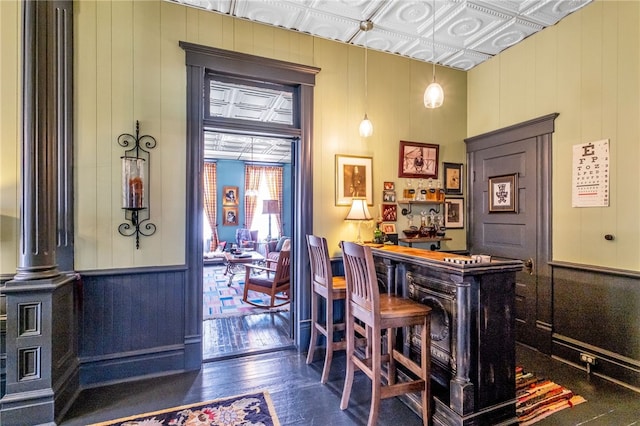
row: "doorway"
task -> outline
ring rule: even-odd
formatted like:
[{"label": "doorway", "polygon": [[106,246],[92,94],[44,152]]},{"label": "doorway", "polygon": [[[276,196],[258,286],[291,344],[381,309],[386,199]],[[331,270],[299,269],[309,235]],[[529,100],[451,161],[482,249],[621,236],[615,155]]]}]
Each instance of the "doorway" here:
[{"label": "doorway", "polygon": [[292,337],[295,345],[299,350],[309,342],[309,291],[308,256],[303,236],[312,232],[312,218],[306,213],[313,210],[313,187],[311,153],[313,120],[313,89],[318,68],[275,60],[184,42],[179,42],[186,54],[187,90],[187,120],[186,235],[185,326],[186,368],[197,368],[202,362],[202,288],[203,284],[202,225],[203,192],[202,167],[204,160],[204,129],[210,128],[242,130],[242,120],[219,118],[202,92],[208,93],[211,74],[236,78],[251,82],[260,82],[268,86],[274,84],[290,88],[293,101],[293,115],[291,125],[279,123],[268,126],[260,121],[254,121],[251,127],[253,131],[270,129],[271,133],[297,140],[291,147],[292,167],[292,215],[291,256],[293,267],[291,272],[292,312]]},{"label": "doorway", "polygon": [[[469,188],[469,250],[475,254],[486,254],[498,257],[521,259],[525,266],[524,270],[516,274],[516,336],[518,341],[546,353],[551,354],[552,308],[550,271],[551,249],[551,146],[554,121],[558,114],[552,114],[492,132],[466,139]],[[496,179],[512,178],[515,183],[513,190],[515,209],[511,211],[498,211],[490,209],[492,192],[490,182]]]},{"label": "doorway", "polygon": [[[275,259],[278,243],[291,235],[291,201],[292,197],[291,148],[292,140],[264,135],[234,134],[208,129],[204,131],[204,149],[205,173],[203,221],[204,264],[203,269],[203,360],[207,361],[292,348],[290,313],[289,303],[272,309],[256,307],[251,303],[268,307],[271,298],[266,294],[248,291],[248,302],[244,300],[244,289],[247,278],[244,264],[237,264],[229,270],[227,258],[233,245],[241,247],[244,253],[262,259],[251,263],[258,266],[251,271],[255,279],[267,276],[261,266],[275,267],[275,263],[266,263],[265,259]],[[237,235],[256,235],[256,240],[241,244],[237,236]],[[226,210],[234,211],[239,219],[232,223],[226,220]],[[225,92],[235,92],[240,89],[236,86],[225,83]],[[270,96],[259,88],[252,88],[264,98]],[[227,116],[235,107],[229,107]],[[228,191],[234,196],[226,197]]]}]

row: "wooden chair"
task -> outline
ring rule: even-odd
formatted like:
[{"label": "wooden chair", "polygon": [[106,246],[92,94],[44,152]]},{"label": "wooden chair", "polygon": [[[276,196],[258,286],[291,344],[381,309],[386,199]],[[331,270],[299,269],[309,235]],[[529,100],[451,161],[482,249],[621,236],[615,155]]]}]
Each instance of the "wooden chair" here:
[{"label": "wooden chair", "polygon": [[[245,264],[246,271],[243,297],[243,301],[254,306],[266,308],[271,308],[285,305],[290,302],[289,296],[290,286],[290,251],[282,251],[279,257],[275,268],[252,264]],[[248,291],[251,290],[265,294],[270,295],[270,304],[267,306],[254,303],[248,300]],[[266,271],[268,274],[260,274],[252,273],[252,271]],[[276,303],[277,299],[282,302]]]},{"label": "wooden chair", "polygon": [[[376,425],[381,399],[392,397],[407,393],[420,393],[421,397],[423,425],[429,425],[430,414],[430,308],[417,302],[405,298],[379,293],[371,248],[350,242],[342,242],[343,257],[347,287],[346,300],[346,330],[347,338],[345,382],[340,407],[344,411],[348,406],[355,370],[360,369],[372,380],[372,399],[368,422],[368,426]],[[419,365],[396,349],[396,328],[421,325],[421,357]],[[369,345],[371,354],[355,352],[355,320],[361,321],[371,336]],[[404,366],[409,379],[396,383],[397,364]],[[386,330],[386,353],[382,354],[382,330]],[[388,366],[384,373],[382,367],[384,362]],[[386,379],[383,384],[383,372]]]},{"label": "wooden chair", "polygon": [[[324,336],[326,340],[325,360],[321,380],[323,384],[327,382],[334,351],[346,349],[346,340],[334,341],[334,331],[346,330],[344,322],[334,323],[333,300],[340,300],[344,301],[346,293],[346,282],[344,277],[333,277],[331,269],[326,238],[310,235],[306,235],[311,268],[311,337],[306,361],[309,365],[313,360],[318,337],[318,332]],[[320,322],[319,315],[319,309],[320,297],[325,299],[325,323]]]}]

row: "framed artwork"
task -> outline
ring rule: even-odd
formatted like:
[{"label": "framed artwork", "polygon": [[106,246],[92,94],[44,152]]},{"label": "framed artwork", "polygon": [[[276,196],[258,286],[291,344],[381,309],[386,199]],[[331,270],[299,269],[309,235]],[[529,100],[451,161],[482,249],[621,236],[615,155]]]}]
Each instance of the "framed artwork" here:
[{"label": "framed artwork", "polygon": [[498,213],[509,212],[513,213],[517,212],[518,186],[518,175],[517,174],[511,174],[489,177],[488,183],[489,213]]},{"label": "framed artwork", "polygon": [[395,183],[390,181],[385,181],[384,184],[384,190],[386,191],[391,190],[395,190]]},{"label": "framed artwork", "polygon": [[346,206],[351,205],[353,197],[365,197],[368,205],[373,205],[373,188],[372,157],[351,156],[343,155],[336,155],[336,186],[335,205],[341,206]]},{"label": "framed artwork", "polygon": [[438,178],[439,145],[405,141],[400,141],[399,156],[398,176],[408,178]]},{"label": "framed artwork", "polygon": [[451,163],[443,162],[443,174],[444,186],[445,194],[463,195],[463,191],[462,187],[463,183],[463,164],[459,163]]},{"label": "framed artwork", "polygon": [[382,204],[382,221],[387,222],[393,222],[397,221],[397,205],[395,204]]},{"label": "framed artwork", "polygon": [[223,207],[223,225],[226,226],[237,226],[238,224],[238,208],[236,207]]},{"label": "framed artwork", "polygon": [[381,226],[381,230],[386,234],[397,234],[396,225],[395,223],[382,223]]},{"label": "framed artwork", "polygon": [[384,191],[383,192],[383,202],[391,202],[395,203],[396,201],[396,191],[386,190]]},{"label": "framed artwork", "polygon": [[223,192],[222,196],[223,200],[223,205],[227,205],[238,206],[238,186],[223,186]]},{"label": "framed artwork", "polygon": [[445,227],[449,229],[464,228],[464,198],[446,198],[445,201]]}]

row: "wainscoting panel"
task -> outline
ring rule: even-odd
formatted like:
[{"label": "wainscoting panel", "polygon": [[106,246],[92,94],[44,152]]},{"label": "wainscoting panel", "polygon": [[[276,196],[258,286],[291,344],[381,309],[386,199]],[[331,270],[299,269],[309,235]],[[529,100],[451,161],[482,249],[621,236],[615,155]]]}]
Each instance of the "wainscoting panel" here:
[{"label": "wainscoting panel", "polygon": [[593,373],[612,379],[640,391],[640,275],[636,272],[600,268],[557,262],[552,262],[553,276],[553,355],[587,369],[587,364],[580,359],[580,354],[586,353],[595,358],[595,365],[589,365],[588,369]]},{"label": "wainscoting panel", "polygon": [[181,266],[82,273],[80,335],[81,381],[83,385],[128,379],[135,376],[158,374],[169,371],[184,369],[185,309],[185,270]]}]

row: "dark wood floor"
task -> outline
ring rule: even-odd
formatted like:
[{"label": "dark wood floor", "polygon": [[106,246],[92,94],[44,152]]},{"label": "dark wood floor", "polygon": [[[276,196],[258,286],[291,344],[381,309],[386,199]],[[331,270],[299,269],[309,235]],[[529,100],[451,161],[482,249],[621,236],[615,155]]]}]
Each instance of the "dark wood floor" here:
[{"label": "dark wood floor", "polygon": [[[356,374],[350,405],[344,412],[339,409],[344,373],[344,356],[336,355],[328,384],[322,386],[319,382],[322,369],[321,353],[311,366],[305,365],[305,355],[293,349],[277,351],[204,363],[200,371],[157,378],[83,391],[61,425],[83,425],[150,411],[260,390],[267,390],[272,397],[279,420],[284,425],[364,425],[368,414],[370,393],[369,382],[362,374]],[[640,425],[640,394],[597,377],[590,377],[585,372],[521,346],[517,347],[517,362],[540,376],[547,376],[586,398],[588,402],[555,414],[535,425],[586,425],[591,426]],[[379,425],[409,426],[422,424],[420,419],[396,398],[383,401]]]},{"label": "dark wood floor", "polygon": [[203,360],[211,361],[234,357],[243,354],[256,354],[271,351],[275,349],[292,348],[294,343],[290,337],[290,311],[280,311],[233,317],[208,319],[203,322]]}]

